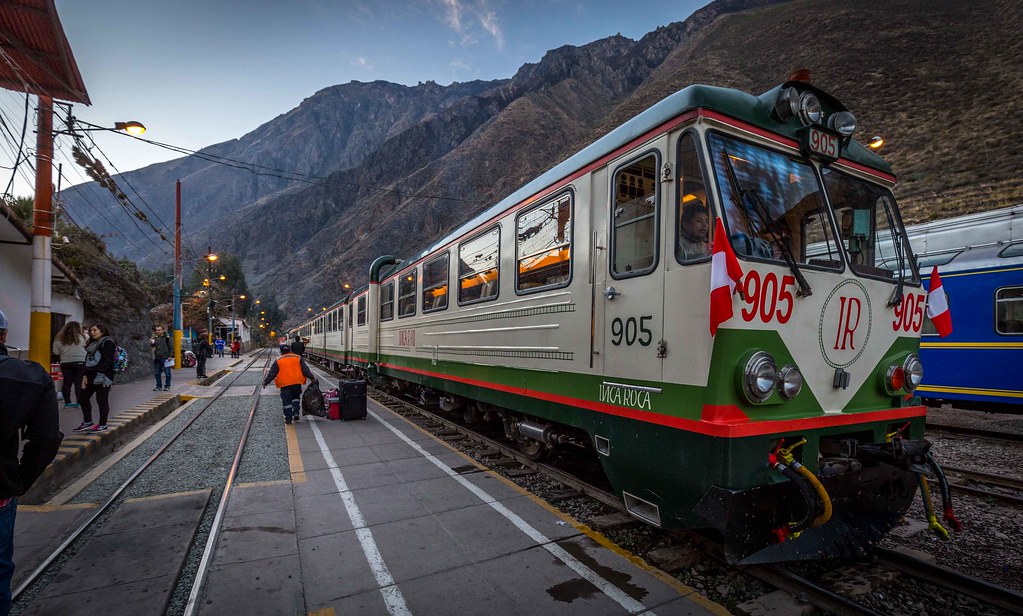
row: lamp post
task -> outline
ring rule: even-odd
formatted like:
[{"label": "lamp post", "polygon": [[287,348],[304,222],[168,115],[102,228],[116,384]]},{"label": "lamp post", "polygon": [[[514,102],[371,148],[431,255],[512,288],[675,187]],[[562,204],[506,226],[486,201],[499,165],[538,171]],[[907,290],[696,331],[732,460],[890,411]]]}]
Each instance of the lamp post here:
[{"label": "lamp post", "polygon": [[[236,336],[235,302],[236,301],[235,294],[235,289],[232,289],[232,302],[231,331],[230,340],[232,344]],[[237,299],[246,300],[246,295],[242,294],[237,297]]]},{"label": "lamp post", "polygon": [[36,168],[33,227],[31,310],[29,329],[29,359],[49,368],[50,362],[50,339],[52,328],[52,239],[54,228],[52,178],[53,136],[60,134],[75,134],[82,131],[104,130],[115,132],[121,130],[146,130],[139,122],[116,122],[113,129],[80,122],[76,125],[74,117],[68,117],[68,130],[53,131],[53,102],[51,96],[39,95],[36,159]]},{"label": "lamp post", "polygon": [[218,255],[212,252],[211,246],[208,246],[208,250],[205,256],[207,261],[208,273],[207,279],[208,289],[208,327],[207,342],[212,345],[213,337],[212,325],[213,315],[213,311],[216,303],[212,297],[212,267],[214,262],[218,259]]}]

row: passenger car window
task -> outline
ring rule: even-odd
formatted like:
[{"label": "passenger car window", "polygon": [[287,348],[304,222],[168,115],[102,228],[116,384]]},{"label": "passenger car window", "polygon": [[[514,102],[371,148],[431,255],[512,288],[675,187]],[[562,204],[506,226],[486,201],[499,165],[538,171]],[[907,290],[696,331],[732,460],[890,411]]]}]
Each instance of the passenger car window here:
[{"label": "passenger car window", "polygon": [[423,312],[425,313],[443,310],[447,307],[449,272],[449,254],[445,253],[441,256],[425,263],[423,267],[423,289],[422,293]]},{"label": "passenger car window", "polygon": [[398,308],[399,318],[414,316],[416,312],[416,302],[418,275],[418,269],[412,269],[402,274],[398,280]]},{"label": "passenger car window", "polygon": [[519,215],[516,224],[516,252],[517,272],[516,289],[520,291],[544,288],[555,288],[569,285],[571,270],[571,238],[572,206],[570,194],[564,194],[556,199],[533,208]]},{"label": "passenger car window", "polygon": [[360,327],[366,324],[366,312],[367,303],[366,296],[364,295],[358,298],[357,303],[357,309],[358,313],[357,318],[357,323]]},{"label": "passenger car window", "polygon": [[996,306],[996,314],[995,327],[997,333],[1011,335],[1023,335],[1023,286],[1007,287],[998,289],[995,296]]},{"label": "passenger car window", "polygon": [[389,282],[380,286],[380,317],[381,321],[388,321],[393,319],[394,309],[394,282]]},{"label": "passenger car window", "polygon": [[500,230],[498,226],[493,228],[459,246],[459,303],[462,304],[495,299],[498,295],[499,271],[499,248]]},{"label": "passenger car window", "polygon": [[612,185],[611,237],[612,249],[612,274],[616,277],[626,277],[647,273],[655,267],[657,256],[657,230],[658,208],[657,156],[650,154],[620,169],[615,173]]}]

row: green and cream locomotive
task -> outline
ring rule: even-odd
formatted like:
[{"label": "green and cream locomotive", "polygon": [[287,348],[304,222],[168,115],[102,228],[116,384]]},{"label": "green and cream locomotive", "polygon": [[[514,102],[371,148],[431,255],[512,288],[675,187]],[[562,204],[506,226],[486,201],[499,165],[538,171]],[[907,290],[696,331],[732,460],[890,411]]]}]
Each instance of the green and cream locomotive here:
[{"label": "green and cream locomotive", "polygon": [[[634,517],[664,528],[710,527],[721,531],[730,561],[759,562],[859,553],[878,541],[909,507],[930,458],[924,435],[925,409],[907,401],[923,375],[917,352],[926,299],[891,188],[896,178],[883,160],[851,138],[857,120],[836,98],[810,84],[803,72],[760,96],[695,84],[659,102],[530,183],[412,259],[378,258],[366,285],[298,328],[310,341],[306,352],[335,366],[356,367],[376,382],[411,390],[471,419],[502,421],[506,435],[533,456],[562,445],[593,448],[616,492]],[[712,279],[719,278],[713,254],[729,247],[743,270],[729,299],[735,312],[710,330]]]}]

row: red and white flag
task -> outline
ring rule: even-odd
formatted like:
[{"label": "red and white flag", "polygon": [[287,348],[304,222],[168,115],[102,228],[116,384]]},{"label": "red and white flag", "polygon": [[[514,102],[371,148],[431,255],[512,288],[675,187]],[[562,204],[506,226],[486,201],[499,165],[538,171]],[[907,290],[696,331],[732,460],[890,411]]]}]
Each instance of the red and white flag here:
[{"label": "red and white flag", "polygon": [[945,293],[938,273],[937,266],[934,266],[931,273],[927,304],[927,315],[935,326],[940,337],[945,337],[951,333],[953,329],[951,315],[946,294]]},{"label": "red and white flag", "polygon": [[710,334],[714,336],[720,324],[730,319],[733,315],[732,298],[737,284],[743,276],[743,272],[730,244],[729,239],[724,230],[721,218],[717,218],[715,226],[711,271],[710,312]]}]

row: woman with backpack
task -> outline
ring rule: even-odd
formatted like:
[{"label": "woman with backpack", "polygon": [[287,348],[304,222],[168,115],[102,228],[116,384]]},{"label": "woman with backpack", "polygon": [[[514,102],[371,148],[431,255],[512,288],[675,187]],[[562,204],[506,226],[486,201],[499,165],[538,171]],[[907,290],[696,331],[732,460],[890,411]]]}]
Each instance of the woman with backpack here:
[{"label": "woman with backpack", "polygon": [[[52,345],[52,353],[59,357],[62,380],[61,390],[65,408],[79,408],[82,397],[82,377],[84,373],[84,362],[86,358],[85,346],[87,339],[79,322],[75,321],[68,321],[59,331]],[[76,402],[72,402],[70,395],[73,386]]]},{"label": "woman with backpack", "polygon": [[[84,365],[85,374],[83,380],[83,397],[79,399],[82,409],[83,421],[73,432],[104,432],[108,431],[107,422],[110,408],[109,403],[109,395],[114,377],[114,367],[117,345],[109,335],[109,330],[105,324],[95,323],[88,330],[90,339],[85,348],[86,354]],[[99,409],[99,424],[93,424],[91,398],[95,394]]]}]

